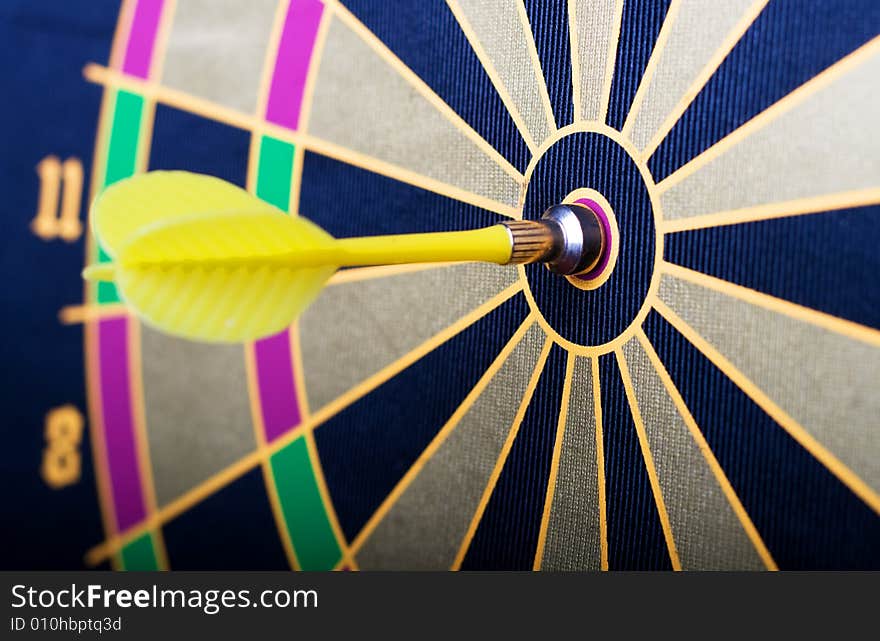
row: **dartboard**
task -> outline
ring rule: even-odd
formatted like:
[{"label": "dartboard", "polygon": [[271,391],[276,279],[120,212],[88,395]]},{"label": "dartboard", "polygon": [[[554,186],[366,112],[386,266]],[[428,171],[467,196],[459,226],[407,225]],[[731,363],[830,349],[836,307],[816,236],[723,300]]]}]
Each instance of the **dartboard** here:
[{"label": "dartboard", "polygon": [[[880,428],[880,4],[873,0],[174,0],[126,0],[119,6],[57,11],[89,44],[67,41],[66,83],[85,95],[75,115],[90,138],[91,169],[51,156],[39,163],[40,209],[27,233],[31,253],[49,251],[37,236],[86,248],[61,277],[76,297],[82,264],[108,259],[83,217],[81,238],[71,183],[86,176],[83,199],[132,174],[155,169],[182,169],[218,176],[341,237],[474,229],[510,219],[537,219],[553,203],[589,202],[610,242],[599,264],[586,276],[559,276],[542,267],[455,263],[359,267],[338,271],[312,306],[288,330],[243,346],[205,344],[164,335],[137,320],[111,283],[89,284],[82,299],[58,300],[65,334],[46,334],[66,349],[58,362],[81,383],[81,411],[51,394],[10,397],[7,404],[35,403],[29,442],[38,444],[43,467],[27,463],[28,475],[51,488],[28,494],[13,528],[37,537],[19,544],[24,559],[39,544],[50,564],[110,565],[119,569],[260,569],[647,570],[873,568],[880,566]],[[56,522],[69,529],[76,560],[50,557],[42,530]],[[9,394],[36,382],[8,381]]]}]

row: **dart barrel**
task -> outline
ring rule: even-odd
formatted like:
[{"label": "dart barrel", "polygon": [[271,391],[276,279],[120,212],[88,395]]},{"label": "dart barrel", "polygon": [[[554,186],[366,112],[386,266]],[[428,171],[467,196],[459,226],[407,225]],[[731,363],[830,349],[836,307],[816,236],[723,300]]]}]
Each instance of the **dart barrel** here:
[{"label": "dart barrel", "polygon": [[564,275],[574,275],[587,272],[595,266],[602,254],[605,244],[602,227],[594,212],[588,207],[578,204],[562,204],[553,206],[546,210],[540,221],[518,220],[503,223],[511,237],[512,248],[509,264],[521,264],[544,262],[552,272]]}]

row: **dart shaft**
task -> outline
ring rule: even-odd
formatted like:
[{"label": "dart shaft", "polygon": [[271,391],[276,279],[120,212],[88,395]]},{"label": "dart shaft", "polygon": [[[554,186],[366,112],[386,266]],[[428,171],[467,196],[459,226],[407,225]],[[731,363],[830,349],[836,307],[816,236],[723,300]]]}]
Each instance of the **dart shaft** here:
[{"label": "dart shaft", "polygon": [[335,242],[337,264],[347,266],[460,261],[478,261],[502,264],[521,264],[545,262],[552,271],[563,274],[583,273],[596,264],[605,246],[605,239],[594,211],[578,204],[554,206],[547,210],[541,220],[513,220],[479,230],[340,239]]},{"label": "dart shaft", "polygon": [[496,225],[483,229],[464,231],[349,238],[336,240],[334,259],[344,266],[355,266],[433,262],[480,261],[502,264],[509,262],[512,248],[510,235],[503,225]]},{"label": "dart shaft", "polygon": [[[326,246],[264,258],[263,263],[305,268],[332,265],[348,267],[395,264],[478,261],[505,264],[510,262],[512,251],[512,234],[501,224],[481,229],[464,231],[360,237],[337,239]],[[88,280],[109,281],[114,279],[116,267],[112,264],[100,264],[87,267],[83,274]],[[229,256],[218,262],[228,266],[245,261]],[[129,268],[147,267],[147,263],[136,262],[127,264]],[[213,262],[209,260],[199,263],[204,266]]]}]

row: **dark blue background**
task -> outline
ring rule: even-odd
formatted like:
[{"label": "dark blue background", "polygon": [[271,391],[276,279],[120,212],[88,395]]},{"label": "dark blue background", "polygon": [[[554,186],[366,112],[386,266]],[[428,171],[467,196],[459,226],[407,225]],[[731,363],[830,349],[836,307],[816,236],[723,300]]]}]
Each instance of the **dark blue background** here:
[{"label": "dark blue background", "polygon": [[47,410],[70,402],[86,416],[82,326],[61,326],[56,315],[62,306],[82,303],[83,287],[78,274],[84,262],[84,237],[72,245],[60,240],[47,242],[35,237],[28,226],[36,211],[39,182],[34,168],[45,155],[54,154],[63,159],[75,156],[82,161],[86,172],[83,199],[85,206],[101,93],[100,87],[85,82],[81,68],[88,62],[107,63],[120,2],[107,0],[85,2],[6,0],[0,5],[0,118],[2,134],[0,177],[0,265],[4,280],[0,288],[2,341],[0,385],[0,489],[0,569],[81,568],[84,550],[103,539],[88,437],[88,418],[82,444],[82,477],[78,483],[56,491],[46,487],[39,474],[44,444],[43,423]]}]

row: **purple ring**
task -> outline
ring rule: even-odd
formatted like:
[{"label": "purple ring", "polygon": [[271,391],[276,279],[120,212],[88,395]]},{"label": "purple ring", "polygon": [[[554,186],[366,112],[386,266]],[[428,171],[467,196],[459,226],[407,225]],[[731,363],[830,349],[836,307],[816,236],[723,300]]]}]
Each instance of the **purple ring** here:
[{"label": "purple ring", "polygon": [[602,225],[605,241],[601,257],[598,263],[592,270],[585,274],[574,276],[582,280],[595,280],[607,267],[610,259],[612,243],[612,229],[606,213],[599,203],[591,199],[586,198],[582,198],[574,201],[585,206],[592,210]]}]

